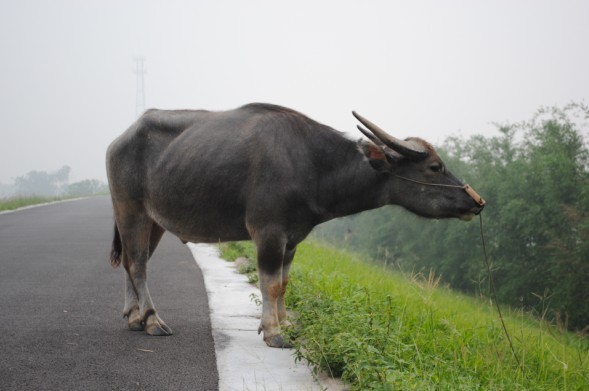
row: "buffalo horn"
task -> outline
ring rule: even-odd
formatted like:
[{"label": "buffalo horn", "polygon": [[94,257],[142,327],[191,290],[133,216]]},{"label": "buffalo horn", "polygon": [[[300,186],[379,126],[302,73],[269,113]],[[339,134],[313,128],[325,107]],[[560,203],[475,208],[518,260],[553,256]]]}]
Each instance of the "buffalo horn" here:
[{"label": "buffalo horn", "polygon": [[367,119],[363,117],[354,111],[353,110],[353,115],[364,125],[380,140],[386,145],[397,152],[409,158],[420,159],[427,157],[427,151],[420,145],[414,142],[397,139],[389,134]]},{"label": "buffalo horn", "polygon": [[365,136],[374,143],[379,146],[382,147],[385,145],[382,141],[375,136],[366,129],[359,125],[357,125],[358,130]]}]

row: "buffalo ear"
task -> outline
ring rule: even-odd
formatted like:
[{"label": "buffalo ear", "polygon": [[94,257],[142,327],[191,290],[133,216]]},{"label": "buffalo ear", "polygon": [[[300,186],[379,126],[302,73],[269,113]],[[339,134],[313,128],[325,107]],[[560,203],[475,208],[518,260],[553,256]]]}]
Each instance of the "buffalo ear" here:
[{"label": "buffalo ear", "polygon": [[381,147],[377,145],[370,142],[366,142],[361,145],[361,150],[373,168],[378,171],[390,171],[393,169],[392,160]]}]

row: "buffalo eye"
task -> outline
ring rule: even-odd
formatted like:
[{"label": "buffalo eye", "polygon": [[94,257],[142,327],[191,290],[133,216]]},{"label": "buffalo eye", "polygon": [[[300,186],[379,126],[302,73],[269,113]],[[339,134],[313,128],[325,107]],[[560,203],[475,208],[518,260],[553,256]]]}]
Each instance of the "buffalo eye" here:
[{"label": "buffalo eye", "polygon": [[435,163],[429,166],[430,170],[436,173],[439,173],[444,171],[444,168],[442,164],[440,163]]}]

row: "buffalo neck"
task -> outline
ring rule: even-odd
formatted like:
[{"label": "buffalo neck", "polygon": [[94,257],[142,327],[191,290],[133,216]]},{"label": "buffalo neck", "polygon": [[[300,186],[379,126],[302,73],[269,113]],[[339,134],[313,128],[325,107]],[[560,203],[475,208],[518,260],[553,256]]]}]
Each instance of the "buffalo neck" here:
[{"label": "buffalo neck", "polygon": [[389,201],[387,186],[391,176],[374,169],[357,147],[356,143],[348,140],[351,145],[344,149],[340,156],[336,156],[338,164],[333,166],[331,170],[325,172],[321,179],[318,197],[321,201],[322,214],[321,218],[322,222],[335,218],[354,214],[386,205]]}]

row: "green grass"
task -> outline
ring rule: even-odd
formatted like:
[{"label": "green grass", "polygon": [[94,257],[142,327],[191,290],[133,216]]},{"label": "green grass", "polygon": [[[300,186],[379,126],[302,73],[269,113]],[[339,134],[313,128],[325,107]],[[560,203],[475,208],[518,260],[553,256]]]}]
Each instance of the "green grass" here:
[{"label": "green grass", "polygon": [[507,311],[506,320],[521,367],[514,358],[492,303],[468,297],[438,286],[438,280],[433,274],[408,276],[388,271],[363,261],[357,256],[311,242],[300,245],[292,269],[286,305],[298,315],[294,324],[287,332],[294,338],[296,357],[307,359],[316,369],[339,376],[357,390],[589,390],[589,341],[517,311]]},{"label": "green grass", "polygon": [[65,198],[59,197],[53,197],[31,196],[26,197],[19,197],[3,199],[0,199],[0,211],[14,210],[20,208],[27,206],[35,205],[44,203],[62,200]]},{"label": "green grass", "polygon": [[259,279],[258,276],[256,264],[256,251],[251,242],[233,242],[229,243],[220,243],[219,246],[224,258],[233,263],[238,257],[244,257],[248,259],[248,262],[237,267],[238,272],[247,276],[249,282],[253,284],[257,284]]},{"label": "green grass", "polygon": [[220,243],[219,245],[223,258],[233,263],[237,258],[241,257],[245,257],[251,260],[256,260],[256,255],[255,246],[250,242],[231,242],[227,243]]}]

